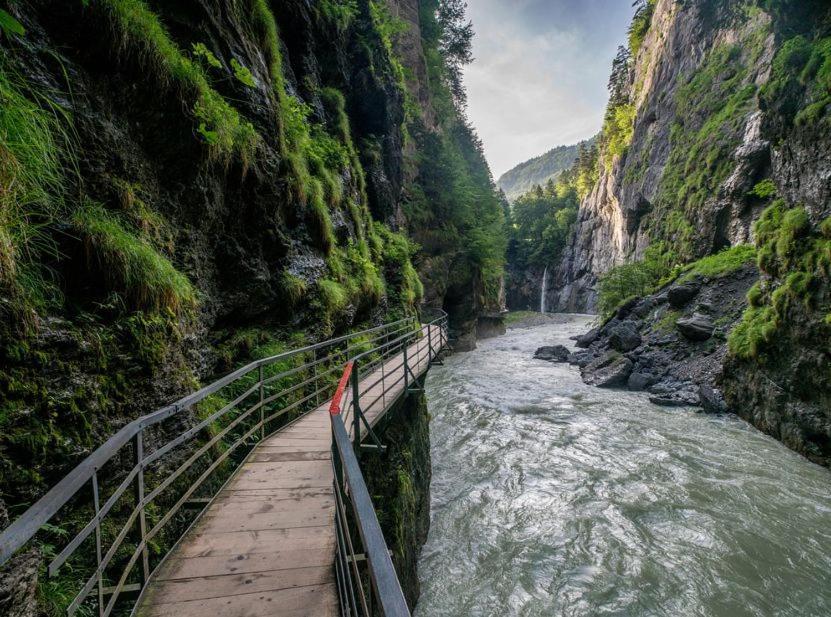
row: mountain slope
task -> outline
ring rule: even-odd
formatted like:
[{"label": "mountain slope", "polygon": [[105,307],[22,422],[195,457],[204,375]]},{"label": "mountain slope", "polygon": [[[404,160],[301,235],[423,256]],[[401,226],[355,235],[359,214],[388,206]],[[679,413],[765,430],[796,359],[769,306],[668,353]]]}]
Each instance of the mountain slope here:
[{"label": "mountain slope", "polygon": [[559,146],[541,155],[520,164],[504,174],[498,179],[497,186],[505,193],[509,200],[513,201],[538,185],[543,187],[550,180],[556,181],[564,171],[570,169],[577,159],[581,147],[590,148],[595,142],[597,137],[573,145]]}]

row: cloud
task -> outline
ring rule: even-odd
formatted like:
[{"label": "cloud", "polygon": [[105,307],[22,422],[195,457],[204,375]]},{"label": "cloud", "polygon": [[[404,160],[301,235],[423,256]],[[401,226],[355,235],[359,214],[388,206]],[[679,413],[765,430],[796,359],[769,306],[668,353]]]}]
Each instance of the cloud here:
[{"label": "cloud", "polygon": [[615,48],[624,41],[632,10],[630,0],[469,0],[469,14],[476,30],[474,45],[475,62],[466,69],[465,76],[469,99],[469,115],[485,145],[486,155],[496,178],[512,167],[557,145],[575,142],[595,134],[600,128],[607,99],[606,84]]}]

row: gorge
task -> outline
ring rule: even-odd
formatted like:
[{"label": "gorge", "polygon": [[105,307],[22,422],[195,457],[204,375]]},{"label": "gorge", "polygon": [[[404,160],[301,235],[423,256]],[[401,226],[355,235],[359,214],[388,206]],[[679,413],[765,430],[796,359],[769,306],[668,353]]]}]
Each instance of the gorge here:
[{"label": "gorge", "polygon": [[[152,571],[178,558],[179,538],[200,520],[213,520],[218,495],[256,457],[299,474],[302,490],[320,491],[298,469],[337,469],[328,433],[317,451],[297,451],[292,425],[342,396],[356,357],[368,364],[367,377],[402,355],[401,401],[391,403],[372,426],[353,411],[356,461],[399,593],[414,614],[826,615],[831,609],[828,468],[831,464],[831,8],[826,0],[637,0],[628,38],[612,62],[608,105],[600,134],[521,164],[496,183],[467,106],[464,70],[474,59],[467,3],[455,0],[0,0],[0,534],[33,513],[53,489],[89,462],[109,439],[152,413],[172,414],[90,472],[92,480],[0,564],[0,616],[21,617],[109,614],[104,598],[126,587],[112,614],[130,614]],[[303,543],[271,546],[258,538],[254,529],[251,556],[229,548],[199,555],[227,572],[187,578],[206,595],[229,584],[262,586],[228,617],[313,614],[300,604],[272,609],[256,593],[336,594],[335,565],[314,563],[318,583],[284,578],[285,562],[310,556]],[[281,485],[260,512],[248,501],[229,521],[287,517],[282,502],[301,499]],[[316,511],[287,524],[333,530],[337,501],[315,492]],[[378,592],[369,548],[344,557],[361,589]],[[218,604],[189,598],[159,609],[153,616],[219,611]],[[259,428],[228,410],[258,395]],[[283,417],[267,431],[288,431],[286,445],[266,445],[267,406]],[[103,552],[118,569],[143,557],[144,574],[121,575],[99,566]],[[423,334],[446,325],[454,355]],[[63,559],[76,534],[85,532],[87,555]],[[125,503],[108,497],[139,476]],[[183,485],[195,478],[211,478],[195,497]],[[145,543],[144,534],[169,520],[172,528]],[[355,410],[361,402],[358,379],[346,391]],[[415,359],[408,357],[410,342],[430,349]],[[346,541],[339,535],[330,552],[343,558]],[[553,345],[557,353],[534,359],[535,348]],[[166,461],[145,474],[143,457]],[[100,579],[75,600],[87,576]],[[196,460],[186,475],[163,479]],[[329,431],[329,418],[308,430]]]}]

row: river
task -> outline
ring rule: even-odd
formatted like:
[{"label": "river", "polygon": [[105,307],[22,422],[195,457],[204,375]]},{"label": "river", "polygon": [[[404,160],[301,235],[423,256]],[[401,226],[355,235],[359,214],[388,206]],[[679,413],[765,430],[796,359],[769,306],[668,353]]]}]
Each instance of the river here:
[{"label": "river", "polygon": [[573,344],[568,337],[585,331],[588,316],[558,316],[559,323],[510,330],[506,336],[481,342],[478,351],[453,356],[430,372],[426,388],[430,412],[433,467],[431,529],[419,565],[422,590],[416,617],[532,615],[559,616],[763,616],[826,617],[831,615],[831,474],[732,416],[708,416],[691,410],[658,408],[640,394],[584,386],[576,368],[531,359],[535,349],[544,344]]}]

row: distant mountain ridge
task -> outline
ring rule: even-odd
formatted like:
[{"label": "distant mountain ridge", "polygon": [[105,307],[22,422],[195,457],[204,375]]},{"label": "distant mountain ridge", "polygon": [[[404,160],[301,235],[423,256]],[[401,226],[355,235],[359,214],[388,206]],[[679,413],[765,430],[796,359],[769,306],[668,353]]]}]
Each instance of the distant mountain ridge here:
[{"label": "distant mountain ridge", "polygon": [[498,187],[503,190],[509,200],[513,201],[538,185],[543,185],[551,179],[555,180],[565,171],[571,168],[578,156],[580,145],[590,146],[596,141],[597,137],[592,138],[573,145],[558,146],[543,154],[518,165],[501,176],[497,182]]}]

